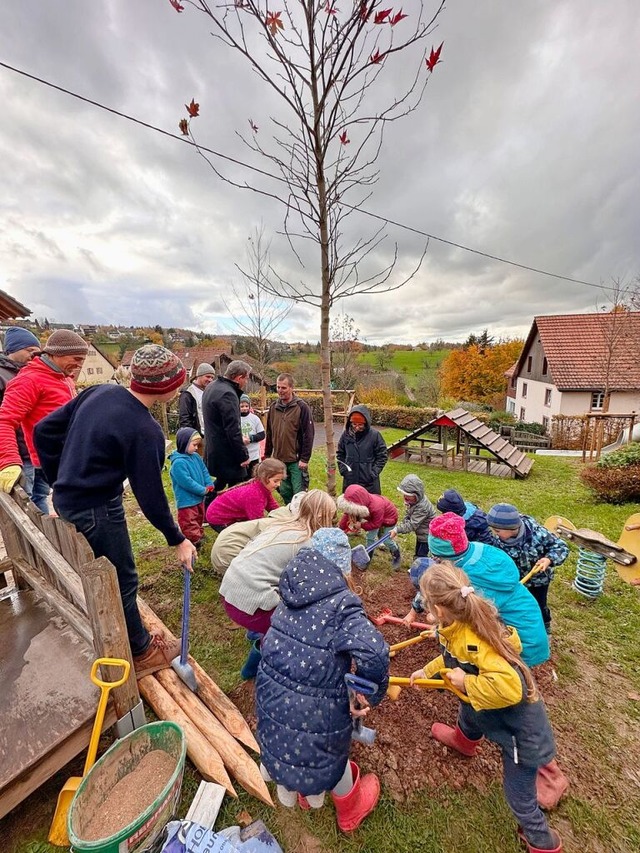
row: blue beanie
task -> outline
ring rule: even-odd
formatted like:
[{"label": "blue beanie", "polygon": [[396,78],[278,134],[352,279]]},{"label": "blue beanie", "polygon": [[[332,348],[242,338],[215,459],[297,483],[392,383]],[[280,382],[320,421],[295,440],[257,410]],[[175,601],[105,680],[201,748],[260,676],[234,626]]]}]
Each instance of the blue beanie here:
[{"label": "blue beanie", "polygon": [[418,589],[421,577],[429,568],[434,565],[436,561],[427,557],[417,557],[414,561],[409,569],[409,576],[412,583],[415,588]]},{"label": "blue beanie", "polygon": [[511,530],[517,530],[521,524],[521,516],[515,506],[505,503],[500,503],[493,506],[489,511],[487,515],[487,522],[489,526],[496,529]]},{"label": "blue beanie", "polygon": [[351,547],[347,536],[343,531],[338,528],[321,528],[313,534],[310,541],[312,548],[320,553],[328,560],[336,565],[341,571],[343,575],[348,575],[351,571]]},{"label": "blue beanie", "polygon": [[186,453],[189,444],[195,436],[200,437],[200,433],[192,427],[181,427],[176,434],[176,447],[178,452],[182,453]]},{"label": "blue beanie", "polygon": [[447,489],[437,501],[436,506],[443,513],[452,512],[462,516],[466,513],[466,506],[464,500],[455,489]]},{"label": "blue beanie", "polygon": [[4,338],[4,351],[7,355],[29,347],[41,347],[41,343],[35,335],[28,330],[17,326],[12,326],[6,332]]}]

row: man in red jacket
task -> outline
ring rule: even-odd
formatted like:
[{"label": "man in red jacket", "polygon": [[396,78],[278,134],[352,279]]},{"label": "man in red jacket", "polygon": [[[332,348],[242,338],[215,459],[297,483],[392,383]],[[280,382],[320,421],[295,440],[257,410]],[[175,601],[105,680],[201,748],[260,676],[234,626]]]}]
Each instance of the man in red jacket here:
[{"label": "man in red jacket", "polygon": [[0,489],[8,494],[21,476],[23,461],[19,451],[16,432],[22,428],[28,451],[35,469],[35,473],[31,496],[33,503],[45,514],[50,513],[48,500],[50,488],[41,469],[33,440],[33,431],[36,424],[44,417],[68,402],[75,396],[75,380],[84,362],[89,346],[79,335],[69,330],[61,329],[53,332],[42,349],[42,354],[29,362],[7,386],[0,410]]}]

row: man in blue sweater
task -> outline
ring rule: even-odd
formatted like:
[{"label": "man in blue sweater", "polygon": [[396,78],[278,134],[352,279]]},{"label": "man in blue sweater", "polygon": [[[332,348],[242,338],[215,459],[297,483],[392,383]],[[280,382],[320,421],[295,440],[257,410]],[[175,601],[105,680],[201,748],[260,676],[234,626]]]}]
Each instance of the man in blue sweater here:
[{"label": "man in blue sweater", "polygon": [[91,387],[37,424],[34,439],[47,481],[53,485],[53,503],[59,516],[69,521],[86,537],[96,556],[106,556],[116,568],[128,634],[137,678],[169,666],[180,651],[179,643],[168,644],[159,635],[151,635],[144,626],[137,605],[138,576],[127,527],[122,497],[124,480],[128,479],[143,514],[165,537],[168,545],[176,547],[176,567],[190,566],[196,551],[192,543],[184,537],[172,516],[164,490],[161,475],[165,453],[164,435],[149,410],[154,403],[172,401],[185,378],[185,371],[179,359],[170,351],[158,345],[145,345],[136,351],[131,362],[131,384],[129,389],[118,385],[99,385]]}]

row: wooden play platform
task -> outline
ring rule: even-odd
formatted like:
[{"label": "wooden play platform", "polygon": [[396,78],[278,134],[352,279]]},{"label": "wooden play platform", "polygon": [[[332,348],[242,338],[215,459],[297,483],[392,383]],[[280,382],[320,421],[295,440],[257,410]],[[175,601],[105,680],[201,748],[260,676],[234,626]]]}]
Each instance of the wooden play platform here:
[{"label": "wooden play platform", "polygon": [[418,461],[424,464],[434,464],[447,468],[508,478],[526,478],[533,465],[533,459],[464,409],[459,408],[449,411],[411,432],[388,447],[391,459],[403,457],[405,461]]}]

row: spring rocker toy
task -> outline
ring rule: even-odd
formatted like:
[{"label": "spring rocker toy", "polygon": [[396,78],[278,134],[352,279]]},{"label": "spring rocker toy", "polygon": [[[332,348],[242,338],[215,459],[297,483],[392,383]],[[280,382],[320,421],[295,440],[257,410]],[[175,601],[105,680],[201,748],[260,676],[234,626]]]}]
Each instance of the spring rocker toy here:
[{"label": "spring rocker toy", "polygon": [[569,520],[561,516],[552,516],[546,520],[544,526],[552,533],[578,546],[578,559],[575,578],[572,584],[574,590],[585,597],[595,599],[603,593],[607,559],[611,559],[621,579],[628,583],[634,583],[640,579],[640,513],[635,513],[628,518],[617,542],[613,542],[599,532],[584,528],[579,529]]}]

